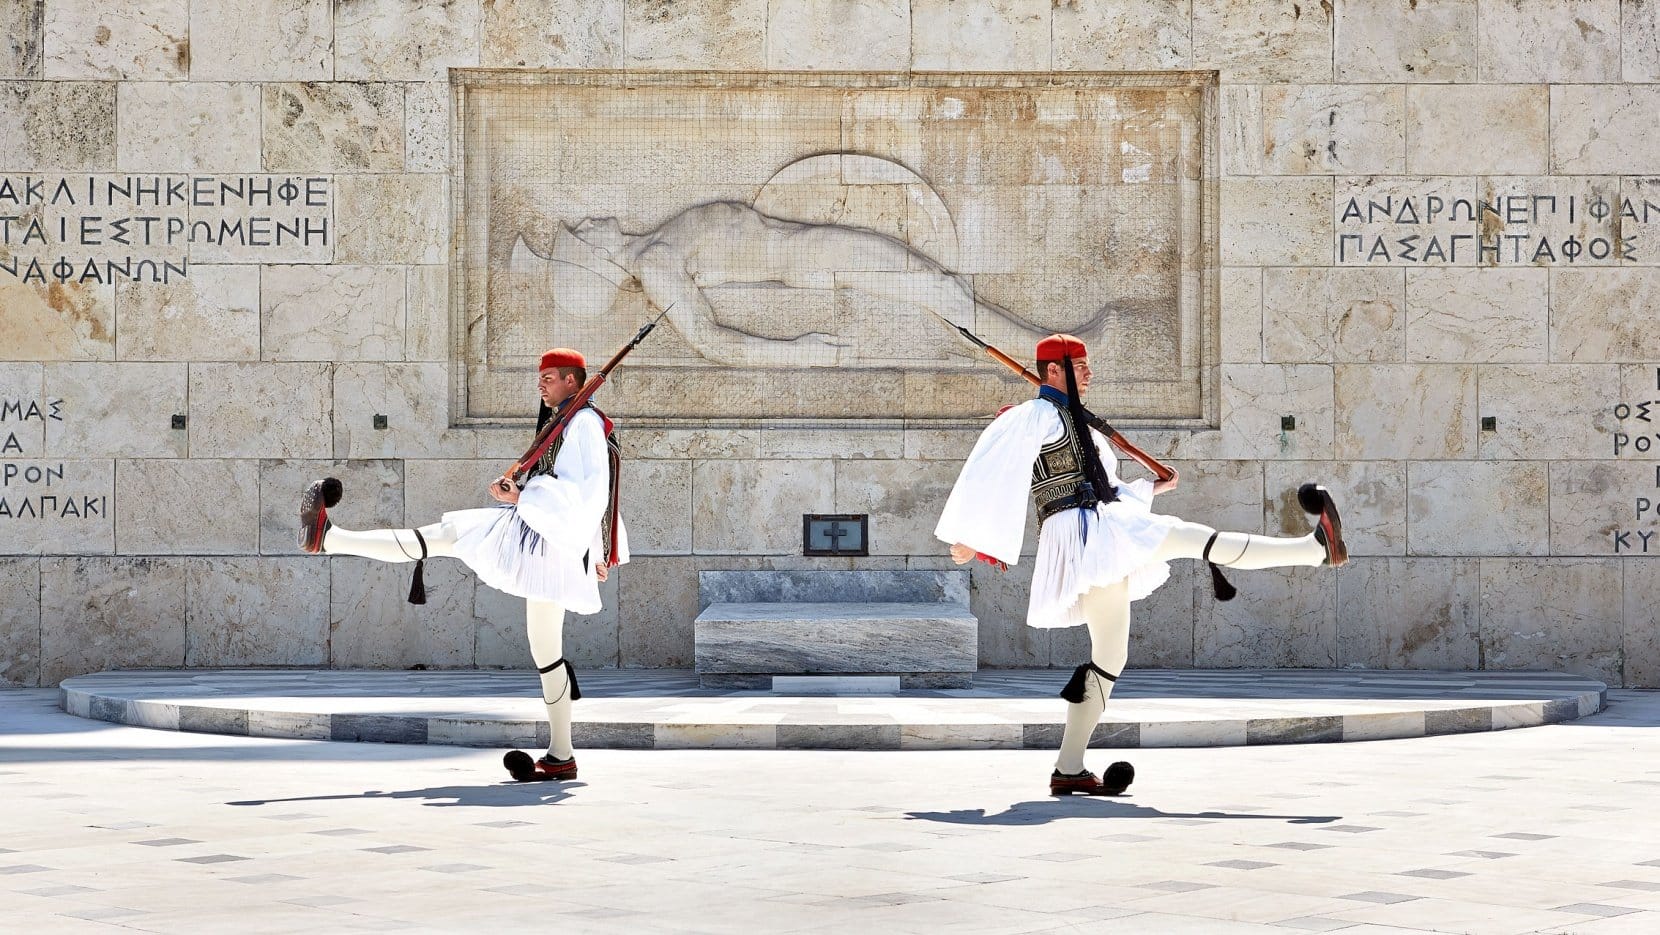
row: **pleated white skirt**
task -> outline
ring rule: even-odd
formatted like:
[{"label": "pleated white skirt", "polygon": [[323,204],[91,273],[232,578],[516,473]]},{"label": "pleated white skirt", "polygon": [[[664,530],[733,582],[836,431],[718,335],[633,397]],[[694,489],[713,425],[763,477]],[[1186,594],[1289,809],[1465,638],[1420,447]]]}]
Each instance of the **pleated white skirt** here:
[{"label": "pleated white skirt", "polygon": [[1154,556],[1172,528],[1182,522],[1179,518],[1151,512],[1149,502],[1138,498],[1128,484],[1120,488],[1120,500],[1098,505],[1092,510],[1070,509],[1050,517],[1040,528],[1027,623],[1035,628],[1061,628],[1085,624],[1078,601],[1088,590],[1127,579],[1131,601],[1146,597],[1166,581],[1170,573],[1168,562],[1154,561]]}]

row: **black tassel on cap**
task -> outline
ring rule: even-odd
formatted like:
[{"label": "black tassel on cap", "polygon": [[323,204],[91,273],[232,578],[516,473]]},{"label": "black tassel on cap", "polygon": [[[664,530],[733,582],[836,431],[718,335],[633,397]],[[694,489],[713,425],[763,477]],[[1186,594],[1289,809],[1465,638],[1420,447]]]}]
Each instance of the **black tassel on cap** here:
[{"label": "black tassel on cap", "polygon": [[1219,534],[1214,531],[1204,547],[1202,559],[1209,565],[1212,580],[1214,597],[1221,602],[1231,601],[1236,595],[1237,591],[1224,576],[1219,565],[1209,561],[1209,556]]},{"label": "black tassel on cap", "polygon": [[424,560],[427,556],[428,548],[418,529],[412,529],[421,547],[421,556],[416,562],[413,573],[411,586],[408,597],[408,603],[420,605],[426,604],[426,591],[424,585]]}]

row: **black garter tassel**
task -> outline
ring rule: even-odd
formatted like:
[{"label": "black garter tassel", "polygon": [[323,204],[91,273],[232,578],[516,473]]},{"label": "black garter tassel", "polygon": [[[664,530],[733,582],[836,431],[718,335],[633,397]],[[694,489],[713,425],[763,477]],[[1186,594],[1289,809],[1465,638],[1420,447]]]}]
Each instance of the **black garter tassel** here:
[{"label": "black garter tassel", "polygon": [[1202,559],[1209,565],[1212,581],[1214,595],[1217,601],[1222,602],[1230,601],[1237,595],[1237,590],[1224,576],[1219,565],[1209,560],[1210,553],[1219,533],[1214,531],[1204,548]]},{"label": "black garter tassel", "polygon": [[582,696],[577,680],[574,668],[565,658],[561,659],[544,667],[538,667],[539,674],[546,674],[561,666],[565,666],[569,683],[570,697],[572,701],[580,700]]},{"label": "black garter tassel", "polygon": [[1059,693],[1060,697],[1071,703],[1080,704],[1085,700],[1087,674],[1092,671],[1110,681],[1116,682],[1118,677],[1108,673],[1090,661],[1076,667],[1072,676]]},{"label": "black garter tassel", "polygon": [[422,605],[426,603],[426,591],[424,585],[424,560],[427,556],[428,550],[424,539],[418,529],[412,529],[421,547],[421,555],[415,564],[408,599],[409,604]]}]

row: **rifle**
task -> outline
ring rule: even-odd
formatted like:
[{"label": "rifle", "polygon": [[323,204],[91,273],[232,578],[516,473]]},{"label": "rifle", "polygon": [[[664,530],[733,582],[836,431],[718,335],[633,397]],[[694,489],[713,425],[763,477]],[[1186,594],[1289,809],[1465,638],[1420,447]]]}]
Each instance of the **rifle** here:
[{"label": "rifle", "polygon": [[[1123,451],[1127,456],[1153,473],[1158,481],[1167,481],[1177,477],[1177,472],[1153,458],[1131,442],[1104,420],[1084,408],[1085,421],[1093,428],[1100,432],[1116,447]],[[942,319],[971,342],[987,352],[991,357],[1022,376],[1028,382],[1034,385],[1042,385],[1041,378],[1016,360],[983,340],[964,327]]]}]

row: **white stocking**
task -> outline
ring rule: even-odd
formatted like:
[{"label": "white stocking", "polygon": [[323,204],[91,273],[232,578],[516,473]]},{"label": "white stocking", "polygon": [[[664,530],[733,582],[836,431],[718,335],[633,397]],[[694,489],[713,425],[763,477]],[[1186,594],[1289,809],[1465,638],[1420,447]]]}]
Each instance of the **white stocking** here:
[{"label": "white stocking", "polygon": [[1209,556],[1211,562],[1225,567],[1253,570],[1292,566],[1320,566],[1327,557],[1326,547],[1318,542],[1312,534],[1302,537],[1282,538],[1234,532],[1217,532],[1210,527],[1195,523],[1184,522],[1171,529],[1153,557],[1156,562],[1180,558],[1199,559],[1204,557],[1205,546],[1213,534],[1217,537]]},{"label": "white stocking", "polygon": [[[327,553],[359,556],[392,563],[412,562],[422,558],[421,544],[412,529],[382,529],[354,531],[334,526],[326,532],[323,542],[323,551]],[[452,524],[440,522],[420,528],[419,533],[426,543],[427,558],[452,556],[457,534]]]},{"label": "white stocking", "polygon": [[[1091,662],[1099,669],[1116,678],[1127,664],[1130,605],[1127,579],[1110,586],[1093,588],[1079,599],[1091,639]],[[1084,754],[1095,726],[1099,721],[1114,685],[1113,681],[1092,670],[1084,675],[1084,700],[1079,703],[1068,703],[1067,719],[1055,768],[1063,773],[1074,774],[1084,771]]]},{"label": "white stocking", "polygon": [[562,626],[564,611],[560,605],[549,601],[528,599],[526,603],[527,635],[533,659],[541,675],[543,699],[548,711],[550,734],[549,754],[558,760],[567,760],[574,756],[571,734],[571,685],[569,664],[548,668],[563,660],[562,643]]}]

